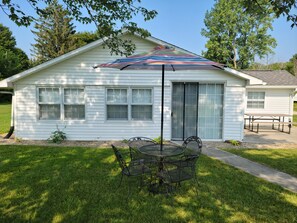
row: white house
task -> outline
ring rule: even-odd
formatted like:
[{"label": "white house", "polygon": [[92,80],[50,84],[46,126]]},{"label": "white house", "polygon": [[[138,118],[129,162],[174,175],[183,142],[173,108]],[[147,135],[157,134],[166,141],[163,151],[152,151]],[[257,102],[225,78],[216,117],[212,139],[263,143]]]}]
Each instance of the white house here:
[{"label": "white house", "polygon": [[[266,114],[268,113],[293,115],[293,109],[294,97],[296,92],[297,86],[297,78],[285,70],[243,70],[242,72],[262,80],[266,83],[263,85],[247,85],[247,92],[245,100],[246,102],[246,113],[253,113]],[[292,117],[285,117],[288,119],[292,119]]]},{"label": "white house", "polygon": [[[57,126],[65,132],[69,140],[94,140],[127,139],[134,136],[145,136],[153,138],[160,136],[160,122],[161,78],[160,71],[139,70],[135,71],[122,71],[114,69],[93,68],[93,66],[115,60],[118,56],[111,55],[108,49],[101,46],[103,41],[99,40],[52,60],[6,79],[0,82],[0,87],[14,87],[14,124],[16,137],[24,139],[47,139]],[[243,140],[244,115],[246,106],[246,91],[259,91],[252,86],[262,87],[265,81],[251,75],[226,68],[222,70],[206,70],[165,72],[165,101],[164,138],[181,140],[191,135],[197,135],[206,140],[214,140],[218,141],[230,139]],[[143,39],[135,35],[125,35],[122,37],[132,39],[137,46],[136,53],[151,51],[157,45],[172,45],[153,37]],[[268,96],[277,94],[280,98],[292,92],[292,88],[284,90],[269,88],[265,92],[265,106],[268,105]],[[284,103],[286,108],[290,106],[288,101]],[[183,49],[173,46],[182,51]]]}]

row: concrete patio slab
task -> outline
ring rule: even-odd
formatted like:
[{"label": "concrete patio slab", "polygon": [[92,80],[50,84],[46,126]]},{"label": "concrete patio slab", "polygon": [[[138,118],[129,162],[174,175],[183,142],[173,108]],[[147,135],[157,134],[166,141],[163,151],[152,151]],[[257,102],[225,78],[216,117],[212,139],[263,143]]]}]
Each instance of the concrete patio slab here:
[{"label": "concrete patio slab", "polygon": [[[262,126],[260,129],[259,133],[254,132],[247,130],[246,129],[244,133],[245,135],[243,141],[244,142],[249,143],[270,144],[296,144],[297,146],[297,128],[292,126],[291,130],[291,134],[289,134],[285,132],[281,132],[276,130],[272,130],[270,125],[268,126]],[[288,127],[285,127],[285,131],[288,131]]]}]

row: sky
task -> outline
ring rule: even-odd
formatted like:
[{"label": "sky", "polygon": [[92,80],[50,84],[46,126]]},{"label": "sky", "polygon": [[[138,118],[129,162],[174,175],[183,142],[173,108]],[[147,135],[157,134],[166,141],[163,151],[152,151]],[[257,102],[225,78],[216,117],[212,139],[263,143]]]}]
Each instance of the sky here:
[{"label": "sky", "polygon": [[[200,55],[206,50],[205,46],[207,39],[201,35],[201,29],[205,28],[204,23],[204,18],[206,11],[211,9],[214,4],[215,0],[186,0],[182,1],[178,0],[142,0],[142,5],[149,9],[155,9],[158,13],[157,17],[150,21],[145,22],[139,18],[135,19],[139,26],[146,29],[155,37]],[[276,39],[278,45],[274,50],[275,54],[261,60],[257,59],[258,62],[266,63],[285,62],[289,60],[293,55],[297,53],[297,27],[293,28],[290,27],[291,23],[286,21],[287,20],[283,17],[273,21],[273,31],[268,32]],[[32,32],[33,26],[29,27],[19,27],[9,20],[7,16],[0,10],[0,22],[5,26],[9,27],[17,41],[17,47],[18,47],[25,51],[28,56],[31,57],[32,44],[34,43],[34,36]],[[89,25],[85,25],[75,22],[76,30],[79,31],[95,31],[95,27],[93,24]]]}]

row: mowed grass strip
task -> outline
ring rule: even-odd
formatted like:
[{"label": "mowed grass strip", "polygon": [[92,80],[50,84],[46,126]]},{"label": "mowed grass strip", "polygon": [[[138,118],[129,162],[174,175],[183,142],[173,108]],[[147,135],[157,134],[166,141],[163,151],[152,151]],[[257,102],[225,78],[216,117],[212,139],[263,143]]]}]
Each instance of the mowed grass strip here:
[{"label": "mowed grass strip", "polygon": [[130,179],[131,194],[128,198],[128,182],[125,178],[121,187],[117,189],[120,178],[120,170],[111,149],[23,146],[0,146],[0,222],[116,222],[259,222],[297,222],[297,195],[276,185],[272,184],[205,156],[199,158],[197,170],[198,178],[198,196],[194,191],[194,181],[183,183],[181,188],[174,194],[169,196],[163,195],[150,195],[144,187],[141,191],[137,186],[140,182],[136,179]]},{"label": "mowed grass strip", "polygon": [[297,149],[223,149],[225,150],[232,153],[248,159],[265,165],[276,169],[292,175],[293,176],[297,177]]},{"label": "mowed grass strip", "polygon": [[10,128],[11,118],[11,104],[9,103],[0,103],[0,134],[3,134],[8,132]]}]

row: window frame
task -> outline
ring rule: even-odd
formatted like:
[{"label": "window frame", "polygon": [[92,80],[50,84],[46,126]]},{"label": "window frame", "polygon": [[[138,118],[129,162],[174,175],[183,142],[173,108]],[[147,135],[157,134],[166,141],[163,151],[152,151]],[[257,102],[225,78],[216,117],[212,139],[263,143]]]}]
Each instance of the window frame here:
[{"label": "window frame", "polygon": [[[136,86],[130,87],[132,86],[127,87],[123,86],[118,86],[112,87],[114,86],[109,86],[105,88],[105,120],[109,122],[109,121],[113,122],[114,121],[133,121],[138,122],[136,121],[147,122],[151,122],[153,121],[154,113],[154,88],[149,86],[150,87],[140,87]],[[108,111],[107,106],[110,105],[127,105],[128,110],[127,115],[128,115],[127,119],[108,119]],[[151,119],[133,119],[132,116],[132,105],[150,105],[152,110],[152,115]],[[127,90],[127,103],[116,103],[118,104],[113,103],[109,103],[107,99],[108,93],[107,93],[109,89],[123,89]],[[151,92],[151,103],[133,103],[132,100],[132,90],[150,90]]]},{"label": "window frame", "polygon": [[[129,89],[125,87],[106,87],[105,102],[105,120],[110,121],[125,121],[129,120]],[[109,119],[108,116],[108,107],[109,105],[122,106],[127,106],[127,119]],[[127,94],[127,101],[124,103],[118,103],[108,102],[108,90],[116,90],[114,89],[119,90],[126,90]]]},{"label": "window frame", "polygon": [[[86,121],[87,108],[86,107],[86,94],[85,87],[83,86],[73,86],[69,85],[65,86],[53,86],[45,85],[41,85],[36,87],[36,100],[37,108],[36,106],[37,113],[36,111],[37,120],[40,121],[65,121],[65,122],[69,121],[73,122],[74,121],[80,122],[82,121]],[[60,107],[60,115],[58,119],[40,119],[40,104],[54,104],[56,103],[40,103],[39,100],[39,94],[40,90],[38,90],[43,88],[55,88],[59,89],[59,104],[56,105],[59,105]],[[84,119],[73,119],[65,118],[65,111],[64,106],[67,105],[74,105],[66,103],[65,105],[65,89],[82,89],[84,92],[84,103],[83,103],[79,105],[84,105]]]},{"label": "window frame", "polygon": [[[153,119],[153,92],[152,88],[144,88],[132,87],[130,88],[131,90],[131,99],[130,108],[131,114],[130,116],[131,120],[140,121],[152,121]],[[132,117],[132,107],[134,106],[138,106],[136,105],[141,106],[141,105],[144,106],[151,106],[151,118],[149,119],[137,119]],[[137,103],[133,102],[133,90],[150,90],[151,94],[150,103]]]},{"label": "window frame", "polygon": [[[61,104],[61,91],[60,87],[52,86],[39,86],[41,87],[37,87],[37,111],[38,109],[37,115],[37,119],[40,121],[54,121],[61,120],[62,109]],[[41,109],[40,105],[59,105],[60,113],[58,118],[56,119],[43,119],[41,118],[41,114],[40,109]],[[56,102],[40,102],[40,89],[58,89],[59,93],[59,102],[55,103]]]},{"label": "window frame", "polygon": [[[249,109],[265,109],[266,93],[265,91],[248,91],[247,94],[246,108]],[[253,94],[257,93],[260,94],[264,94],[264,98],[262,99],[256,99],[250,98],[249,100],[249,93],[253,93]],[[249,101],[250,103],[257,102],[263,102],[263,107],[259,108],[260,107],[249,107]]]},{"label": "window frame", "polygon": [[[62,94],[63,103],[62,101],[63,112],[62,110],[63,114],[63,120],[68,121],[73,121],[78,120],[76,121],[81,121],[86,119],[86,99],[85,88],[83,87],[78,87],[69,86],[65,87],[61,87],[63,93]],[[84,118],[80,119],[76,119],[66,118],[65,115],[65,105],[83,105],[84,107]],[[65,100],[65,90],[68,90],[66,89],[83,90],[83,102],[81,103],[66,103]]]}]

